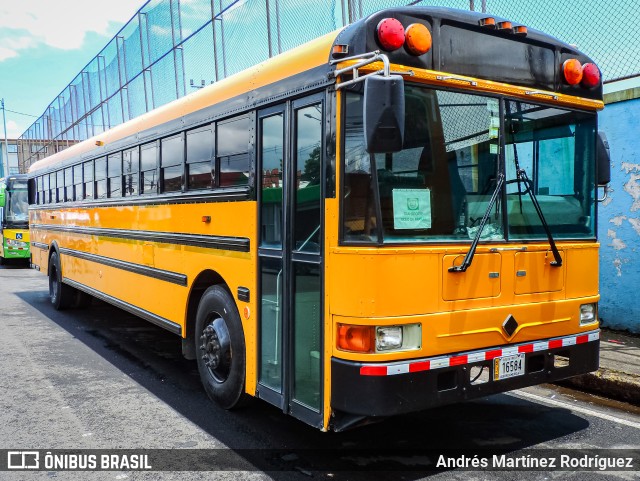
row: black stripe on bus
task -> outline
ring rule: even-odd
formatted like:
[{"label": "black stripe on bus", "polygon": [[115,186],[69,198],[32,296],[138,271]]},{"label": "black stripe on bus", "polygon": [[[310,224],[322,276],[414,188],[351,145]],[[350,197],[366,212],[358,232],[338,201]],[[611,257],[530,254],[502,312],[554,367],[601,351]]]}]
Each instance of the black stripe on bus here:
[{"label": "black stripe on bus", "polygon": [[173,272],[142,265],[84,252],[66,248],[60,248],[60,253],[74,257],[94,262],[108,266],[153,278],[169,282],[183,286],[187,286],[187,276],[183,274]]},{"label": "black stripe on bus", "polygon": [[77,289],[85,292],[101,300],[114,305],[137,316],[142,318],[177,335],[181,335],[182,329],[180,325],[174,322],[145,310],[85,285],[67,278],[62,278],[63,282]]},{"label": "black stripe on bus", "polygon": [[32,224],[31,228],[75,234],[90,235],[105,237],[154,242],[178,245],[183,245],[231,251],[250,252],[250,239],[242,237],[219,236],[179,233],[103,228],[98,228],[54,225],[42,224]]},{"label": "black stripe on bus", "polygon": [[40,248],[41,249],[47,251],[49,250],[49,245],[47,244],[42,243],[38,242],[32,242],[30,243],[32,247]]}]

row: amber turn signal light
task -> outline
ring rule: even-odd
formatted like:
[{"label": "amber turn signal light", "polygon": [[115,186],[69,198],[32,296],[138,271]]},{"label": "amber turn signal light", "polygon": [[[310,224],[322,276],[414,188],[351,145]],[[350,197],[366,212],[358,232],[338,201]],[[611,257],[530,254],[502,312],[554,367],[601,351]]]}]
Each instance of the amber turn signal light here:
[{"label": "amber turn signal light", "polygon": [[346,351],[369,353],[374,351],[375,327],[373,326],[350,325],[344,324],[338,324],[337,328],[338,332],[337,339],[337,345],[338,349]]}]

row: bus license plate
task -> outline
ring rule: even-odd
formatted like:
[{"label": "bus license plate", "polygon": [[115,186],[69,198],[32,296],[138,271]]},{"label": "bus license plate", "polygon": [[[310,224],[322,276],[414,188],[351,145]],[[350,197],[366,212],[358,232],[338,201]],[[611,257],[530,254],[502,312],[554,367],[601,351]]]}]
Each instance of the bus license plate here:
[{"label": "bus license plate", "polygon": [[525,374],[525,354],[518,354],[511,356],[499,357],[494,359],[494,381],[515,377],[520,376]]}]

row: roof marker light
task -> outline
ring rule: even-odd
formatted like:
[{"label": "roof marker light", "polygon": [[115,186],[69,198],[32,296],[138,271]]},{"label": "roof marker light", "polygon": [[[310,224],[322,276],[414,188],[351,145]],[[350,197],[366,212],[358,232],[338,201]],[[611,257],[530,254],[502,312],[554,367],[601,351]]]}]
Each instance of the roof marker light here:
[{"label": "roof marker light", "polygon": [[599,69],[595,64],[591,63],[587,63],[582,66],[582,84],[584,87],[591,88],[596,86],[600,84],[601,79],[601,75]]},{"label": "roof marker light", "polygon": [[562,68],[565,79],[568,84],[572,85],[576,85],[580,83],[582,79],[583,75],[582,66],[580,62],[576,59],[567,59],[563,64]]},{"label": "roof marker light", "polygon": [[513,33],[517,35],[526,36],[528,32],[528,30],[526,26],[520,25],[519,26],[515,26],[513,29]]},{"label": "roof marker light", "polygon": [[415,23],[406,28],[405,35],[406,39],[405,44],[410,53],[417,56],[424,54],[430,50],[432,45],[432,38],[428,29],[424,24]]},{"label": "roof marker light", "polygon": [[513,27],[512,22],[508,21],[503,21],[498,23],[497,24],[497,28],[500,30],[505,30],[513,31]]},{"label": "roof marker light", "polygon": [[495,18],[491,17],[487,17],[479,20],[479,25],[486,28],[493,29],[496,27],[496,23]]},{"label": "roof marker light", "polygon": [[334,58],[349,54],[348,53],[349,49],[347,44],[337,44],[333,46],[332,51],[332,55]]},{"label": "roof marker light", "polygon": [[385,18],[378,23],[377,30],[377,34],[379,42],[384,50],[389,51],[397,50],[399,48],[405,43],[405,35],[404,28],[401,23],[401,22],[393,18]]}]

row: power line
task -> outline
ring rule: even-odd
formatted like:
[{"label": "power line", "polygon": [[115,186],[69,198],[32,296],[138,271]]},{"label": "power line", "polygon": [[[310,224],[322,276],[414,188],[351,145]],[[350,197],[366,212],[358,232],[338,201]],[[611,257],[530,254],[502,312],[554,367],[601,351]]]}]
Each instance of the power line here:
[{"label": "power line", "polygon": [[14,114],[26,116],[35,118],[39,118],[40,116],[29,114],[21,112],[15,111],[9,109],[5,109],[6,111],[7,112],[14,113]]}]

